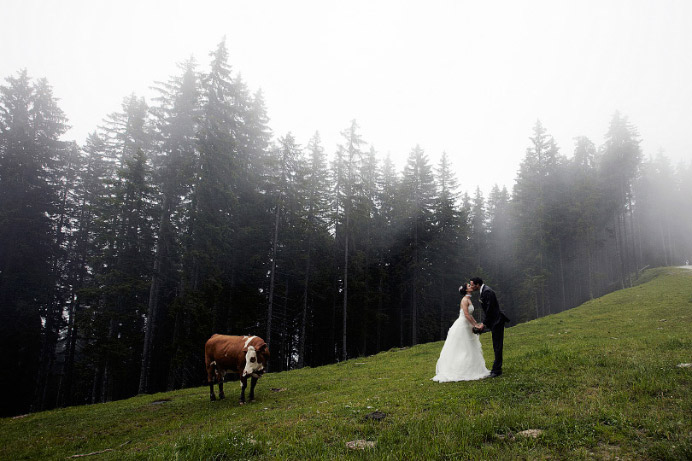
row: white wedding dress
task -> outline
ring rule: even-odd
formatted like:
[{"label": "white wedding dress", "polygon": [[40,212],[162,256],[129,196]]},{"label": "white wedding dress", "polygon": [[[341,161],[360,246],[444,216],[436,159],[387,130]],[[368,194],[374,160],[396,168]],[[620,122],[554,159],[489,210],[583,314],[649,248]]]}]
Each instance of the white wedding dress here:
[{"label": "white wedding dress", "polygon": [[[460,315],[450,328],[436,365],[436,375],[431,379],[440,382],[464,381],[481,379],[489,376],[489,371],[486,367],[479,336],[472,332],[472,327],[465,317],[461,309]],[[469,314],[473,313],[474,309],[473,305],[469,304]]]}]

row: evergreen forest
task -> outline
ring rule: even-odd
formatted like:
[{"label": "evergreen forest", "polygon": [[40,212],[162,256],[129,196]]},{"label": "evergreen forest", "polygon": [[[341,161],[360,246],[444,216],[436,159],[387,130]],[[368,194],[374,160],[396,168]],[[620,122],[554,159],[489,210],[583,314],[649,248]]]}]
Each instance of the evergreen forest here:
[{"label": "evergreen forest", "polygon": [[578,136],[572,146],[559,146],[539,120],[516,155],[523,158],[512,188],[467,191],[451,158],[471,160],[476,153],[434,153],[435,161],[419,146],[412,146],[403,169],[383,157],[361,136],[356,120],[345,124],[338,146],[324,146],[318,132],[308,141],[272,132],[262,91],[253,92],[231,66],[224,42],[212,51],[207,67],[191,59],[180,64],[178,74],[155,84],[156,97],[148,101],[134,94],[124,97],[120,111],[106,116],[81,145],[64,139],[70,124],[48,82],[21,71],[0,83],[0,381],[2,417],[64,406],[111,401],[137,395],[205,384],[203,345],[212,333],[261,336],[270,344],[270,372],[324,365],[385,350],[441,340],[459,312],[458,285],[477,275],[497,291],[500,303],[515,324],[560,312],[612,291],[630,286],[644,268],[685,264],[692,256],[692,163],[672,165],[663,152],[644,155],[637,129],[624,114],[614,113],[600,143]]}]

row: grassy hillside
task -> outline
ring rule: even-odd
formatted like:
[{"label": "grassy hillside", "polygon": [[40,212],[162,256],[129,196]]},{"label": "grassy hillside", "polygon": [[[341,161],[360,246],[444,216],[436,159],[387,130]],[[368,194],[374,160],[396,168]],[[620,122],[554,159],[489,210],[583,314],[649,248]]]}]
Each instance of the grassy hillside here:
[{"label": "grassy hillside", "polygon": [[[57,459],[111,449],[85,459],[520,459],[692,459],[692,368],[678,367],[680,363],[692,363],[692,270],[660,269],[645,273],[646,283],[608,295],[566,312],[513,327],[505,332],[505,374],[499,379],[441,384],[430,381],[442,342],[391,351],[330,366],[266,375],[258,383],[256,403],[240,407],[237,401],[238,383],[226,383],[227,400],[210,403],[207,387],[139,397],[112,403],[71,408],[0,420],[0,459]],[[357,450],[347,449],[347,442],[356,440],[374,441],[374,447]],[[491,335],[481,336],[487,363],[492,363]],[[535,438],[521,435],[522,431],[533,429],[543,431]],[[366,417],[377,410],[387,415],[381,420]]]}]

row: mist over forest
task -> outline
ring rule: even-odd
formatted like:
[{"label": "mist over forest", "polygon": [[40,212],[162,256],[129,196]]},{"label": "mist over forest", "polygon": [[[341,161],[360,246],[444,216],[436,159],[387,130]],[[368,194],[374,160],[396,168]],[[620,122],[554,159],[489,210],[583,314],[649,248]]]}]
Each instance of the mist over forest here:
[{"label": "mist over forest", "polygon": [[148,102],[134,94],[124,97],[121,110],[107,116],[81,144],[63,139],[70,123],[48,81],[19,71],[0,84],[0,338],[3,416],[70,405],[95,403],[206,383],[202,346],[211,333],[262,335],[271,349],[270,372],[322,365],[394,348],[441,340],[459,313],[459,284],[477,275],[494,288],[513,325],[562,311],[609,292],[632,285],[643,268],[686,264],[692,256],[692,163],[671,164],[664,154],[642,152],[636,126],[622,113],[613,114],[601,144],[575,133],[574,146],[559,146],[539,120],[517,151],[525,153],[512,188],[497,185],[489,191],[466,190],[463,176],[480,174],[471,166],[475,153],[453,153],[464,165],[453,164],[450,155],[412,146],[402,170],[362,138],[356,120],[345,124],[338,146],[324,146],[317,132],[304,146],[289,133],[273,134],[262,92],[252,93],[232,67],[223,41],[204,67],[191,58],[167,82],[155,83],[158,96]]}]

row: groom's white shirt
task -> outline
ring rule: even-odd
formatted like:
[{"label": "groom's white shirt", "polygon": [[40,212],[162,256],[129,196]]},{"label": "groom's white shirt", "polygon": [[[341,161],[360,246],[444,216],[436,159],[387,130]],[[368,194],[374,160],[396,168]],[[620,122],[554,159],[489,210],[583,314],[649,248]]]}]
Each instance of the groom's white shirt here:
[{"label": "groom's white shirt", "polygon": [[479,296],[481,295],[485,286],[485,284],[482,284],[480,289],[479,292]]}]

